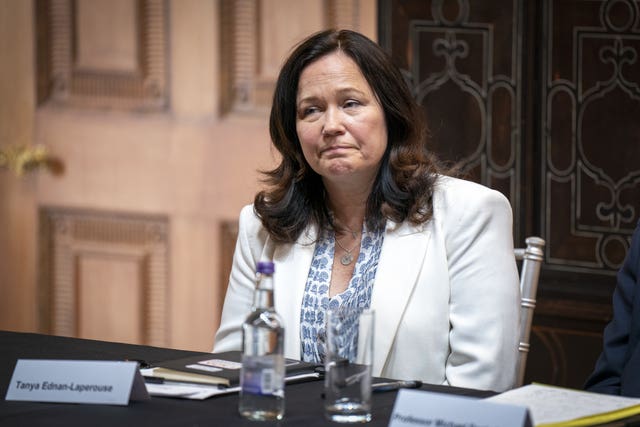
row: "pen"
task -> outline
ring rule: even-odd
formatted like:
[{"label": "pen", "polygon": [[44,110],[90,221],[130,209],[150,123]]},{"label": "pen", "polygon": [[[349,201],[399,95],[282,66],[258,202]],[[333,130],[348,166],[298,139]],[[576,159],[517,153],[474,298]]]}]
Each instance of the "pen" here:
[{"label": "pen", "polygon": [[159,384],[164,384],[164,378],[159,377],[143,376],[143,378],[146,383]]},{"label": "pen", "polygon": [[372,392],[384,392],[397,390],[401,388],[420,388],[422,385],[422,381],[417,380],[409,381],[404,381],[395,381],[378,383],[372,384]]}]

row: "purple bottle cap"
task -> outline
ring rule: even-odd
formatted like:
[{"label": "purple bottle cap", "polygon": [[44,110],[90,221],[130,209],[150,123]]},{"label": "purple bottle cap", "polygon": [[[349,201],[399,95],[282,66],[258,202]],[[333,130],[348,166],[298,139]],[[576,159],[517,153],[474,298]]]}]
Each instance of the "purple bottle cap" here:
[{"label": "purple bottle cap", "polygon": [[259,261],[257,265],[257,271],[258,273],[267,274],[273,274],[274,272],[274,263],[270,261]]}]

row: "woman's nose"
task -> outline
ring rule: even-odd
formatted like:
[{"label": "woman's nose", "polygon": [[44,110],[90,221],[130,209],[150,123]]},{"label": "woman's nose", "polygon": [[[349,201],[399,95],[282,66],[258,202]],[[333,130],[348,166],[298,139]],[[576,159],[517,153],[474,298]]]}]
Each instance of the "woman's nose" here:
[{"label": "woman's nose", "polygon": [[327,136],[336,135],[340,134],[344,132],[344,126],[342,121],[342,117],[341,113],[338,108],[331,107],[326,110],[325,115],[325,120],[322,131],[322,134]]}]

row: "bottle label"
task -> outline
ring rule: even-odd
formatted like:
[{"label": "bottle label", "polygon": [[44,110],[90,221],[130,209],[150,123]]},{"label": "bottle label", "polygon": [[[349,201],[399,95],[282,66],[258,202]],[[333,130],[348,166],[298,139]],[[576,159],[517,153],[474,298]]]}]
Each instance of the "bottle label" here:
[{"label": "bottle label", "polygon": [[281,356],[243,356],[243,363],[241,379],[241,387],[243,393],[269,395],[278,394],[282,392],[284,384],[284,358]]},{"label": "bottle label", "polygon": [[262,371],[261,386],[261,390],[262,394],[272,394],[275,390],[275,382],[274,380],[276,376],[274,369],[264,369]]}]

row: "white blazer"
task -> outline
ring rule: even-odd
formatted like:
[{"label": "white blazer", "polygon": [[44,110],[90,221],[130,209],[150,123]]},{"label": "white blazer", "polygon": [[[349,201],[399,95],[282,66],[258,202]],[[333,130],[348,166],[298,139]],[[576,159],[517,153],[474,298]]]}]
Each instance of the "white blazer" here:
[{"label": "white blazer", "polygon": [[[448,177],[439,177],[433,197],[434,211],[432,220],[419,226],[388,221],[372,293],[371,307],[375,312],[374,358],[373,375],[388,378],[421,380],[428,383],[500,391],[514,387],[518,345],[520,289],[513,249],[511,206],[501,193],[471,182]],[[241,324],[251,308],[257,261],[273,260],[275,264],[274,289],[275,307],[285,324],[285,357],[301,359],[300,317],[303,294],[315,247],[316,227],[309,227],[294,244],[274,244],[249,204],[240,213],[238,238],[220,326],[215,338],[214,351],[240,350],[241,344]]]}]

